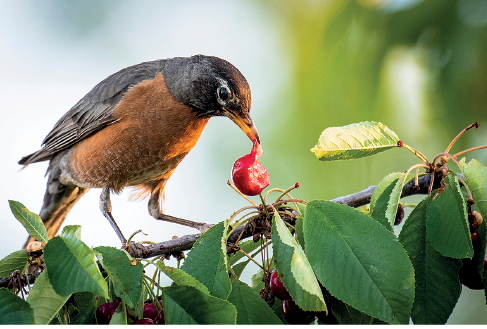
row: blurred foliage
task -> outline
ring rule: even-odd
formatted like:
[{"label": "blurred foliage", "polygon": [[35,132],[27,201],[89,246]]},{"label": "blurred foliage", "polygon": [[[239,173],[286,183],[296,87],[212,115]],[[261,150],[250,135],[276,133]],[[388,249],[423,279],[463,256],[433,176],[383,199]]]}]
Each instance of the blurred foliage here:
[{"label": "blurred foliage", "polygon": [[[368,159],[327,163],[318,161],[309,149],[315,145],[322,130],[331,126],[340,126],[359,121],[378,121],[384,123],[397,133],[399,137],[431,158],[443,151],[454,136],[470,123],[477,121],[482,124],[479,130],[470,132],[455,145],[453,151],[486,143],[487,115],[487,51],[487,0],[430,0],[420,1],[342,0],[328,1],[268,0],[264,6],[276,16],[285,30],[282,35],[293,66],[289,84],[268,120],[276,130],[265,150],[269,159],[280,159],[270,163],[262,159],[270,172],[273,186],[285,187],[297,180],[301,184],[300,197],[308,199],[324,198],[328,199],[357,191],[371,185],[376,185],[388,172],[405,170],[418,161],[412,155],[400,150]],[[478,151],[468,156],[484,160],[486,154]]]}]

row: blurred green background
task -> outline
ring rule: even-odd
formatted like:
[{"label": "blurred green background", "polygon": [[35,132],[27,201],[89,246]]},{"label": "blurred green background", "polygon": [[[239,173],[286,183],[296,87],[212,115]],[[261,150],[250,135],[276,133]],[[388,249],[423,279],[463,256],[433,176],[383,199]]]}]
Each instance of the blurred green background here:
[{"label": "blurred green background", "polygon": [[[467,132],[455,145],[452,152],[487,143],[487,0],[336,0],[198,1],[139,1],[135,2],[99,1],[19,1],[14,4],[2,0],[2,76],[0,80],[3,115],[17,124],[2,123],[3,140],[12,141],[4,150],[9,164],[7,182],[0,190],[2,222],[13,222],[5,199],[19,200],[34,212],[40,207],[45,182],[41,177],[43,169],[26,179],[35,170],[33,165],[19,174],[15,162],[22,156],[34,151],[59,117],[101,79],[126,66],[147,60],[200,53],[223,57],[237,66],[249,80],[253,98],[252,115],[261,135],[264,154],[260,160],[271,174],[271,187],[287,188],[298,181],[301,186],[292,196],[307,200],[330,199],[359,191],[378,182],[389,172],[405,170],[419,160],[405,149],[396,149],[368,158],[350,161],[320,162],[310,151],[324,128],[364,121],[379,121],[388,126],[406,143],[418,149],[430,159],[444,150],[454,136],[470,123],[478,121],[481,128]],[[250,149],[250,142],[232,124],[214,119],[209,124],[199,143],[177,171],[166,193],[168,205],[178,204],[167,213],[191,219],[195,210],[210,222],[219,222],[245,204],[239,196],[229,191],[226,185],[232,162]],[[483,291],[474,291],[464,288],[461,298],[448,323],[487,323],[487,313]],[[50,99],[29,94],[38,84],[42,80],[48,88],[81,86],[62,106]],[[3,232],[2,257],[20,246],[23,241],[22,228],[17,225]],[[47,118],[36,113],[29,119],[24,115],[27,108],[34,112],[41,103],[58,107]],[[90,192],[91,204],[83,198],[78,208],[97,210],[98,193]],[[487,151],[481,149],[466,156],[487,164]],[[169,198],[174,194],[192,201],[193,207],[184,207]],[[189,191],[177,192],[176,184],[190,180]],[[184,49],[192,53],[177,53],[178,48],[186,43],[201,46]],[[134,211],[146,214],[146,202]],[[50,75],[62,80],[49,82]],[[39,189],[34,194],[28,185]],[[28,31],[16,38],[14,33]],[[82,232],[90,232],[87,223]],[[46,59],[40,60],[40,50]]]}]

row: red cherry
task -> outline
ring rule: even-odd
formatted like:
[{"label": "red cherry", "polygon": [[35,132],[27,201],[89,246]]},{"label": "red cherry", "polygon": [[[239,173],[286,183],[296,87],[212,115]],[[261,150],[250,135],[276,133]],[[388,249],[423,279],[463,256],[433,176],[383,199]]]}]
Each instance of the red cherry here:
[{"label": "red cherry", "polygon": [[112,302],[103,304],[98,307],[95,313],[98,324],[109,324],[112,317],[118,307],[120,306],[121,302],[119,301],[114,301]]},{"label": "red cherry", "polygon": [[280,279],[279,275],[276,269],[273,269],[270,276],[270,280],[269,282],[270,288],[274,296],[282,300],[290,300],[291,298],[288,291],[287,290]]},{"label": "red cherry", "polygon": [[478,232],[476,229],[471,235],[471,239],[472,243],[474,246],[474,248],[476,244],[479,243],[479,237]]},{"label": "red cherry", "polygon": [[232,172],[232,180],[239,191],[246,195],[251,196],[258,195],[266,187],[270,184],[270,178],[268,173],[264,166],[257,160],[262,153],[262,149],[256,140],[254,140],[251,152],[237,159],[233,165]]},{"label": "red cherry", "polygon": [[[461,283],[465,286],[471,289],[476,290],[483,290],[484,288],[482,278],[479,274],[476,267],[470,259],[466,259],[468,260],[463,260],[463,266],[459,272],[459,278]],[[487,270],[487,260],[484,259],[484,277]]]},{"label": "red cherry", "polygon": [[[148,303],[144,305],[143,312],[143,318],[147,318],[152,319],[155,323],[160,324],[164,324],[164,315],[163,310],[159,313],[154,309],[154,305],[152,303]],[[162,309],[162,303],[163,302],[159,301],[161,308]]]},{"label": "red cherry", "polygon": [[459,271],[459,278],[461,283],[465,286],[471,289],[478,290],[484,289],[483,282],[483,278],[487,269],[487,260],[484,259],[484,275],[482,276],[479,274],[477,266],[478,262],[478,254],[481,247],[481,243],[479,235],[477,229],[471,234],[471,238],[474,251],[474,257],[471,259],[462,259],[463,264]]},{"label": "red cherry", "polygon": [[283,309],[284,316],[286,320],[289,324],[309,324],[314,320],[315,316],[315,312],[304,311],[291,300],[284,300],[282,305]]},{"label": "red cherry", "polygon": [[145,325],[151,325],[155,324],[153,320],[149,318],[144,318],[137,320],[130,324]]}]

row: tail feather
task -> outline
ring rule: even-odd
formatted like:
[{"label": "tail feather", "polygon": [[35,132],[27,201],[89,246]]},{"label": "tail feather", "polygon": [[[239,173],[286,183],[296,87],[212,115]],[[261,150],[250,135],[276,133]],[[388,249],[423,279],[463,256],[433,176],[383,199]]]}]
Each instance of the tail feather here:
[{"label": "tail feather", "polygon": [[[72,185],[68,186],[63,184],[58,180],[61,174],[61,170],[59,164],[65,152],[61,152],[51,159],[47,172],[48,176],[47,186],[44,198],[44,203],[39,214],[47,230],[49,239],[56,235],[67,215],[76,202],[90,189]],[[25,248],[35,238],[29,237],[23,248]]]}]

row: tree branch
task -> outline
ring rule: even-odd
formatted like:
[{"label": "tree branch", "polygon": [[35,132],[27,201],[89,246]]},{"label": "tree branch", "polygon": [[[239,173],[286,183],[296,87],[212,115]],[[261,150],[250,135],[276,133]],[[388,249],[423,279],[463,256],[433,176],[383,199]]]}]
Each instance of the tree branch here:
[{"label": "tree branch", "polygon": [[[173,239],[169,241],[162,242],[149,245],[143,245],[132,242],[128,248],[128,252],[135,258],[151,258],[156,256],[169,255],[176,255],[183,251],[191,249],[193,245],[202,234],[187,235]],[[376,186],[370,186],[367,188],[358,192],[331,200],[333,202],[343,204],[352,207],[359,207],[369,203]],[[419,176],[418,186],[416,186],[414,181],[408,183],[404,186],[401,197],[405,197],[417,194],[427,194],[430,183],[430,175]],[[232,246],[240,236],[240,240],[246,239],[256,233],[259,233],[258,229],[252,229],[246,225],[242,225],[235,230],[229,238],[227,242],[228,246]],[[9,278],[0,278],[0,287],[7,287],[11,279]],[[433,187],[435,189],[440,187],[440,178],[435,176]],[[283,215],[282,218],[285,221],[290,222],[294,219],[290,216]],[[29,282],[31,283],[36,279],[29,274]],[[463,175],[459,174],[459,177],[463,179]],[[21,277],[25,280],[25,276]]]},{"label": "tree branch", "polygon": [[[166,254],[171,254],[191,249],[194,243],[202,234],[195,234],[180,237],[169,241],[143,246],[133,243],[128,250],[131,255],[136,258],[148,258]],[[331,200],[333,202],[355,207],[359,207],[369,203],[376,186],[371,186],[361,191]],[[401,197],[405,197],[417,194],[427,194],[430,181],[430,175],[419,176],[418,186],[416,188],[414,180],[404,186]],[[228,240],[228,245],[233,245],[242,232],[241,240],[245,239],[256,233],[245,226],[241,226],[234,231]],[[433,186],[434,189],[440,187],[440,178],[436,176]],[[282,218],[286,221],[291,221],[291,218]],[[460,173],[459,177],[464,177]]]}]

